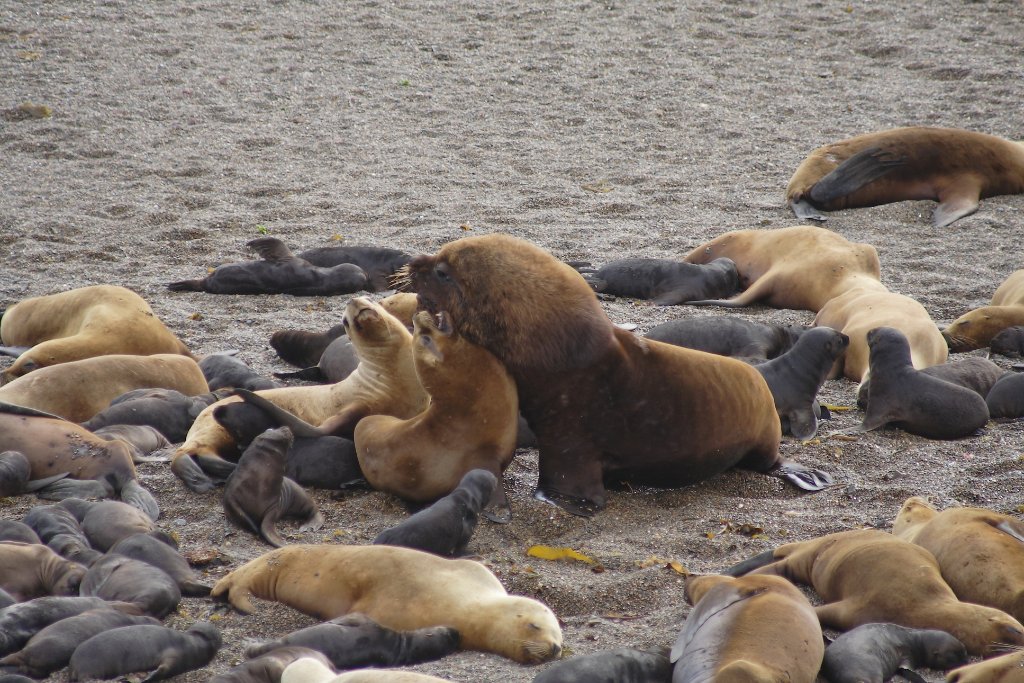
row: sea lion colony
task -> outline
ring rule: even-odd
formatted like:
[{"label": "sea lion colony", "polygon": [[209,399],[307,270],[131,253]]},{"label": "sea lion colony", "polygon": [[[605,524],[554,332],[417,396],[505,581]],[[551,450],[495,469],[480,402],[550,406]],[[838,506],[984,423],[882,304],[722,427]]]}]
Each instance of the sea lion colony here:
[{"label": "sea lion colony", "polygon": [[[538,498],[587,516],[607,505],[606,479],[675,486],[705,479],[732,466],[783,476],[811,492],[831,484],[829,475],[781,458],[777,385],[807,387],[799,438],[812,438],[821,410],[813,399],[826,367],[857,382],[872,377],[878,402],[894,368],[874,347],[905,347],[900,376],[946,362],[946,353],[986,345],[1002,328],[971,335],[962,320],[942,335],[921,305],[882,286],[876,250],[809,225],[785,229],[734,231],[693,249],[685,261],[700,264],[728,258],[745,292],[729,300],[698,300],[693,303],[740,306],[759,301],[817,312],[815,324],[837,330],[824,365],[785,363],[771,383],[740,361],[641,338],[610,325],[586,279],[530,244],[499,235],[458,240],[431,257],[371,249],[332,256],[363,259],[375,272],[357,285],[377,290],[388,273],[420,296],[415,322],[409,294],[397,294],[401,311],[362,298],[347,309],[344,326],[358,365],[341,396],[331,387],[269,389],[230,363],[234,386],[260,391],[229,398],[190,376],[191,385],[155,376],[146,389],[176,389],[201,403],[148,405],[141,422],[165,425],[170,412],[202,420],[196,433],[173,432],[175,474],[196,491],[227,482],[226,518],[277,546],[286,543],[273,524],[291,511],[316,526],[322,516],[284,465],[301,439],[355,439],[342,464],[335,446],[317,454],[311,472],[346,468],[346,484],[382,452],[396,452],[369,482],[410,501],[441,501],[380,540],[463,554],[479,516],[510,522],[501,476],[514,455],[517,404],[540,443]],[[158,503],[145,495],[132,464],[147,456],[122,438],[92,445],[90,431],[52,414],[75,398],[66,388],[77,383],[91,402],[74,419],[89,420],[110,402],[123,361],[96,372],[78,370],[82,358],[125,352],[115,325],[108,346],[94,324],[88,330],[88,351],[29,362],[31,348],[77,334],[89,297],[72,298],[57,311],[66,324],[48,336],[7,314],[1,342],[16,347],[18,379],[0,392],[5,401],[0,450],[22,453],[30,471],[13,473],[6,489],[66,500],[55,506],[38,505],[26,517],[27,531],[5,529],[0,550],[9,549],[0,621],[5,627],[2,668],[42,676],[72,663],[72,676],[128,674],[113,662],[120,643],[141,642],[134,666],[153,671],[151,680],[207,665],[221,643],[215,628],[198,622],[194,637],[135,618],[167,615],[184,595],[208,594],[168,537],[152,527]],[[537,680],[595,680],[596,672],[615,672],[615,681],[679,681],[738,675],[813,681],[822,663],[821,626],[844,629],[866,622],[860,613],[889,594],[925,596],[908,608],[866,618],[954,632],[972,655],[996,656],[1001,646],[1024,644],[1024,576],[1016,559],[1024,539],[1017,519],[981,509],[936,511],[919,499],[910,499],[873,556],[845,552],[828,537],[785,546],[728,573],[773,573],[814,586],[829,604],[816,609],[784,579],[701,577],[688,581],[686,598],[696,604],[667,659],[660,653],[625,650],[565,659]],[[417,658],[404,649],[369,662],[379,666],[408,664],[447,654],[458,643],[530,664],[559,657],[563,636],[551,610],[536,600],[511,596],[482,564],[405,551],[328,544],[282,548],[234,569],[212,591],[244,612],[253,610],[252,596],[276,600],[323,619],[365,627],[363,611],[375,620],[375,644],[416,637],[411,629],[462,625],[458,638]],[[930,377],[903,381],[884,397],[891,420],[880,420],[867,385],[865,430],[903,421],[907,412],[928,419],[935,404],[955,406],[928,437],[954,438],[972,433],[988,415],[964,417],[963,402],[984,413],[978,394]],[[790,200],[799,215],[826,193],[887,177],[899,164],[874,152],[858,156],[821,190],[792,191],[803,165],[791,183]],[[735,331],[737,356],[757,362],[800,347],[801,331]],[[622,292],[669,301],[658,283],[629,281],[657,273],[634,260],[614,276],[626,280]],[[238,667],[238,680],[279,680],[283,669],[305,653],[288,651],[268,665]],[[274,282],[243,291],[306,291],[288,285],[289,271],[242,267],[231,271]],[[335,265],[296,258],[278,241],[256,240],[265,257],[307,270]],[[997,290],[992,305],[1013,308],[1023,305],[1020,270]],[[927,581],[896,585],[907,556],[935,564]],[[122,497],[126,509],[104,508],[102,522],[89,524],[90,507],[72,496]],[[965,193],[942,195],[935,221],[949,223],[951,201],[961,216],[977,206]],[[500,375],[499,387],[466,402],[467,376],[480,381]],[[959,654],[931,660],[916,650],[905,662],[950,667],[964,662]],[[20,387],[54,362],[69,379]],[[973,670],[999,664],[995,659],[951,672],[950,681],[987,680]],[[413,438],[430,460],[398,452],[396,438]],[[466,424],[458,415],[500,399],[501,406]],[[667,455],[647,452],[636,443],[654,438],[672,445]],[[267,438],[277,439],[273,466],[253,465],[267,451]],[[300,364],[312,365],[336,333],[329,333]],[[211,385],[226,363],[199,363]],[[949,551],[978,554],[968,572]],[[319,587],[318,561],[337,575]],[[313,650],[332,654],[338,645],[313,639]],[[416,580],[422,606],[402,594]],[[597,290],[607,294],[614,279],[607,269]],[[29,300],[10,309],[24,318],[34,304]],[[43,638],[47,626],[66,622],[69,628]],[[127,351],[142,354],[168,353],[166,346]],[[182,362],[195,363],[184,346],[174,346]],[[864,205],[862,200],[821,205],[825,208]],[[672,419],[683,426],[677,437],[665,424]],[[527,614],[523,623],[507,623],[514,612]],[[280,423],[273,437],[255,436]],[[382,572],[391,583],[365,579]],[[915,639],[900,632],[899,648]],[[381,367],[381,347],[393,354]],[[1003,328],[1021,323],[1007,314]],[[972,373],[962,380],[978,392]],[[291,678],[307,680],[298,665]],[[598,437],[581,449],[584,434]]]}]

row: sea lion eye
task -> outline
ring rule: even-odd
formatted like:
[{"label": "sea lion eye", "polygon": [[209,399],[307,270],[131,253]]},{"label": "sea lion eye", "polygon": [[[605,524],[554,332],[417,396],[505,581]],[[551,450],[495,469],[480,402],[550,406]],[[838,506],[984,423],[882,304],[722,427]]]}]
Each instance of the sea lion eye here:
[{"label": "sea lion eye", "polygon": [[439,263],[434,270],[435,275],[441,282],[450,283],[452,280],[447,263]]},{"label": "sea lion eye", "polygon": [[528,624],[528,625],[531,629],[539,631],[541,629],[538,625],[531,623]]}]

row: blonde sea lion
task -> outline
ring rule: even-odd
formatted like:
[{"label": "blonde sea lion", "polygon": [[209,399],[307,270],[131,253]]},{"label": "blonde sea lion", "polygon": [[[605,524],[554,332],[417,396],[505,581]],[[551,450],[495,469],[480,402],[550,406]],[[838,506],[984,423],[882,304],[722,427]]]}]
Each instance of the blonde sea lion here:
[{"label": "blonde sea lion", "polygon": [[487,349],[506,366],[517,386],[522,414],[537,437],[540,452],[537,496],[576,514],[591,515],[606,504],[605,477],[632,478],[666,487],[703,480],[734,466],[783,476],[800,487],[816,491],[831,481],[827,476],[778,457],[781,429],[771,393],[758,371],[739,361],[640,338],[613,325],[580,274],[535,245],[499,234],[457,240],[446,245],[434,256],[418,256],[409,263],[409,285],[420,297],[421,306],[431,312],[446,311],[460,336]]},{"label": "blonde sea lion", "polygon": [[1018,651],[955,669],[947,674],[945,683],[1024,683],[1024,651]]},{"label": "blonde sea lion", "polygon": [[880,281],[880,266],[877,252],[872,245],[851,242],[834,232],[812,226],[793,226],[785,228],[768,230],[752,229],[727,232],[693,249],[685,258],[686,262],[704,264],[722,257],[731,258],[735,263],[744,291],[731,299],[721,300],[689,301],[689,305],[713,305],[739,307],[760,303],[779,308],[818,311],[831,299],[855,287],[885,291]]},{"label": "blonde sea lion", "polygon": [[867,339],[868,331],[880,327],[893,327],[905,335],[910,346],[913,367],[919,369],[944,363],[948,355],[947,344],[925,308],[912,298],[884,290],[858,287],[836,297],[828,302],[817,314],[813,325],[831,327],[847,335],[850,341],[845,355],[836,361],[829,378],[844,376],[859,383],[868,376],[870,354]]},{"label": "blonde sea lion", "polygon": [[39,544],[29,544],[12,541],[0,542],[0,587],[18,600],[23,601],[46,595],[77,595],[80,584],[87,571],[83,565],[65,559],[46,546]]},{"label": "blonde sea lion", "polygon": [[884,532],[873,530],[856,530],[831,534],[812,540],[783,545],[733,567],[728,573],[734,575],[750,572],[782,576],[797,583],[812,586],[825,603],[815,608],[822,626],[845,631],[866,623],[889,622],[912,628],[942,630],[958,638],[972,655],[988,656],[1008,645],[1024,645],[1024,626],[1011,616],[995,608],[960,601],[943,579],[934,556],[924,548]]},{"label": "blonde sea lion", "polygon": [[295,661],[285,668],[281,676],[281,683],[450,683],[445,679],[413,672],[383,669],[368,669],[346,672],[340,674],[336,673],[317,658],[302,658]]},{"label": "blonde sea lion", "polygon": [[931,199],[939,202],[932,219],[934,227],[943,227],[976,211],[981,198],[1024,192],[1024,144],[981,133],[951,128],[905,127],[862,135],[816,148],[800,165],[790,180],[786,194],[787,201],[798,218],[825,220],[815,209],[830,211],[879,205],[898,201]]},{"label": "blonde sea lion", "polygon": [[176,390],[187,395],[203,394],[209,391],[206,381],[196,361],[187,356],[167,354],[139,355],[111,354],[70,361],[48,367],[43,367],[0,387],[0,401],[19,405],[47,412],[75,422],[87,421],[108,406],[113,399],[130,390],[142,388],[163,388]]},{"label": "blonde sea lion", "polygon": [[996,290],[989,304],[996,306],[1009,305],[1024,305],[1024,269],[1020,269],[1015,271],[1004,280]]},{"label": "blonde sea lion", "polygon": [[669,657],[674,664],[672,683],[695,683],[699,681],[788,681],[794,683],[813,683],[820,668],[825,649],[819,624],[814,609],[803,594],[786,579],[770,576],[749,576],[738,578],[714,575],[689,578],[686,585],[686,597],[694,605]]},{"label": "blonde sea lion", "polygon": [[13,365],[0,373],[0,385],[39,368],[109,354],[151,355],[156,354],[179,354],[190,357],[188,349],[155,315],[146,301],[133,291],[120,286],[97,285],[24,300],[7,309],[0,318],[0,340],[6,345],[31,347],[16,359]]},{"label": "blonde sea lion", "polygon": [[[357,422],[368,415],[385,414],[405,419],[415,416],[425,409],[429,400],[416,375],[412,355],[412,335],[399,320],[368,299],[355,297],[346,305],[343,322],[360,358],[360,366],[342,382],[330,385],[281,388],[257,392],[259,396],[313,425],[318,425],[327,433],[351,438]],[[184,442],[173,454],[172,471],[193,491],[205,491],[213,488],[213,482],[193,459],[200,459],[207,467],[222,463],[225,456],[238,457],[237,448],[229,433],[217,422],[214,413],[220,406],[240,400],[236,395],[211,404],[197,417]]]},{"label": "blonde sea lion", "polygon": [[242,613],[254,612],[253,597],[275,600],[316,618],[329,619],[357,611],[386,627],[406,631],[435,626],[449,626],[459,631],[462,649],[492,652],[523,663],[538,663],[558,656],[563,635],[552,611],[534,599],[508,595],[498,579],[482,564],[469,560],[445,559],[421,551],[390,546],[292,545],[264,554],[228,574],[216,583],[210,596],[226,600]]},{"label": "blonde sea lion", "polygon": [[999,333],[1009,328],[1024,325],[1024,305],[1003,305],[997,306],[989,305],[972,310],[956,319],[940,332],[951,352],[960,353],[987,347]]}]

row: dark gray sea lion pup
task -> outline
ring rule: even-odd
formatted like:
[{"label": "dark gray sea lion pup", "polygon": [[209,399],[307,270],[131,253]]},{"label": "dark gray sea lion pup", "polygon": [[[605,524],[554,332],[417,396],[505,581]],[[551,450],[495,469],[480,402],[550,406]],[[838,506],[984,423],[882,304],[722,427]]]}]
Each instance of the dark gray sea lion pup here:
[{"label": "dark gray sea lion pup", "polygon": [[162,570],[150,564],[124,556],[108,554],[93,563],[81,583],[81,595],[86,596],[96,596],[107,600],[128,602],[138,605],[145,613],[162,619],[176,609],[181,599],[181,592],[176,582]]},{"label": "dark gray sea lion pup", "polygon": [[67,498],[57,505],[67,510],[78,520],[85,535],[94,549],[105,552],[122,539],[138,533],[158,534],[165,542],[174,543],[163,532],[158,530],[153,521],[144,513],[132,506],[116,501],[89,501],[76,498]]},{"label": "dark gray sea lion pup", "polygon": [[353,264],[343,264],[329,268],[322,268],[292,254],[282,241],[272,237],[262,237],[250,241],[246,244],[261,256],[262,260],[231,263],[221,265],[204,278],[168,283],[167,287],[172,291],[200,291],[216,294],[289,294],[297,296],[327,296],[351,293],[367,288],[368,283],[367,276],[363,269]]},{"label": "dark gray sea lion pup", "polygon": [[734,262],[727,258],[721,258],[704,265],[693,264],[671,259],[628,258],[611,262],[598,269],[582,265],[576,268],[595,292],[644,299],[653,299],[656,305],[678,305],[689,301],[724,298],[730,296],[739,290],[739,276]]},{"label": "dark gray sea lion pup", "polygon": [[55,622],[36,633],[21,650],[0,659],[0,668],[10,667],[19,672],[40,679],[44,678],[68,665],[72,655],[77,646],[92,636],[114,628],[138,624],[159,625],[159,621],[152,617],[128,613],[113,607],[101,607]]},{"label": "dark gray sea lion pup", "polygon": [[789,350],[804,331],[802,327],[760,323],[732,316],[703,316],[673,320],[656,326],[644,336],[649,339],[719,355],[750,359],[772,359]]},{"label": "dark gray sea lion pup", "polygon": [[211,622],[198,622],[183,632],[157,625],[136,625],[117,628],[94,636],[77,647],[70,660],[70,680],[108,679],[121,677],[129,673],[151,671],[142,683],[168,678],[206,666],[215,656],[221,645],[221,633]]},{"label": "dark gray sea lion pup", "polygon": [[276,388],[281,384],[258,374],[243,361],[235,356],[233,352],[212,354],[205,356],[199,360],[199,366],[206,378],[211,391],[227,388],[245,388],[253,391]]},{"label": "dark gray sea lion pup", "polygon": [[209,679],[208,683],[279,683],[284,669],[290,664],[300,658],[310,658],[316,660],[326,667],[330,667],[331,663],[324,654],[308,647],[292,646],[283,646],[271,650],[265,654],[248,660],[224,673],[219,674]]},{"label": "dark gray sea lion pup", "polygon": [[1012,358],[1019,358],[1024,356],[1024,326],[1018,325],[1005,329],[995,336],[990,343],[990,353],[1006,356]]},{"label": "dark gray sea lion pup", "polygon": [[6,655],[21,649],[32,636],[50,624],[76,615],[91,609],[104,608],[116,605],[118,609],[141,615],[141,611],[137,606],[126,603],[112,603],[97,597],[74,597],[50,596],[13,604],[0,611],[0,655]]},{"label": "dark gray sea lion pup", "polygon": [[34,492],[66,477],[66,474],[59,474],[30,482],[31,470],[31,464],[24,454],[18,451],[5,451],[0,454],[0,496],[13,496],[21,494]]},{"label": "dark gray sea lion pup", "polygon": [[356,264],[366,273],[370,291],[383,291],[392,288],[391,281],[396,272],[406,265],[413,256],[407,252],[391,248],[360,246],[334,246],[308,249],[299,253],[299,257],[318,267],[329,268],[344,264]]},{"label": "dark gray sea lion pup", "polygon": [[[983,398],[987,396],[992,387],[1007,371],[990,360],[977,356],[931,366],[919,370],[925,374],[970,389]],[[870,387],[870,376],[858,387],[857,406],[863,409],[866,405],[868,391]]]},{"label": "dark gray sea lion pup", "polygon": [[1015,373],[1006,375],[993,386],[986,398],[986,402],[991,418],[1015,418],[1024,417],[1024,374]]},{"label": "dark gray sea lion pup", "polygon": [[107,426],[125,424],[150,426],[156,429],[172,443],[179,443],[183,441],[196,417],[209,405],[220,398],[211,393],[194,396],[186,396],[178,391],[161,389],[152,389],[129,392],[115,399],[109,406],[81,425],[92,432]]},{"label": "dark gray sea lion pup", "polygon": [[316,363],[299,371],[283,373],[275,372],[276,377],[284,379],[296,379],[324,383],[332,383],[341,381],[349,375],[358,366],[359,360],[351,341],[347,336],[340,336],[332,341],[324,350]]},{"label": "dark gray sea lion pup", "polygon": [[245,656],[258,657],[285,646],[300,646],[310,648],[326,655],[332,665],[338,669],[411,665],[441,658],[458,649],[460,640],[458,632],[453,628],[439,626],[399,632],[383,626],[363,614],[354,613],[287,634],[282,638],[248,647]]},{"label": "dark gray sea lion pup", "polygon": [[133,453],[133,459],[136,464],[140,462],[150,462],[155,460],[147,456],[155,451],[169,447],[171,443],[160,431],[150,425],[128,424],[121,424],[117,425],[111,425],[94,430],[93,433],[107,440],[120,439],[132,445],[138,452],[137,458]]},{"label": "dark gray sea lion pup", "polygon": [[966,648],[958,639],[943,631],[931,629],[912,629],[889,623],[874,623],[863,625],[842,634],[826,648],[821,673],[832,683],[885,682],[907,668],[926,667],[939,670],[946,670],[965,664],[968,659]]},{"label": "dark gray sea lion pup", "polygon": [[291,431],[286,428],[277,428],[263,433],[246,448],[235,469],[229,477],[225,488],[223,502],[226,516],[233,524],[260,536],[268,543],[276,547],[284,546],[284,540],[276,530],[276,522],[283,517],[297,517],[305,521],[300,531],[314,530],[323,525],[323,519],[315,503],[299,485],[284,476],[286,455],[293,442]]},{"label": "dark gray sea lion pup", "polygon": [[76,595],[86,570],[84,566],[61,556],[45,545],[7,541],[0,544],[0,587],[20,601],[28,600],[48,595]]},{"label": "dark gray sea lion pup", "polygon": [[39,537],[41,541],[62,556],[88,566],[103,554],[92,548],[76,517],[68,510],[57,505],[45,505],[32,507],[24,516],[24,521]]},{"label": "dark gray sea lion pup", "polygon": [[765,379],[772,393],[784,430],[801,440],[807,440],[813,437],[817,430],[819,410],[816,405],[816,396],[836,359],[844,353],[849,343],[848,336],[830,328],[820,327],[810,329],[803,333],[790,350],[778,357],[755,366]]},{"label": "dark gray sea lion pup", "polygon": [[922,373],[914,368],[911,361],[910,347],[905,336],[895,328],[881,327],[868,332],[870,383],[864,420],[860,426],[845,431],[857,433],[873,430],[890,423],[910,433],[932,439],[956,439],[972,435],[989,420],[989,412],[984,400],[974,391]]},{"label": "dark gray sea lion pup", "polygon": [[42,543],[42,541],[33,529],[23,522],[15,520],[5,519],[0,521],[0,541],[13,541],[25,543]]},{"label": "dark gray sea lion pup", "polygon": [[0,588],[0,610],[18,602],[18,600],[4,589]]},{"label": "dark gray sea lion pup", "polygon": [[479,514],[489,501],[498,481],[494,474],[482,469],[475,469],[465,474],[457,488],[451,493],[392,528],[384,531],[375,538],[372,543],[408,547],[443,556],[456,557],[466,554],[466,548],[477,525]]},{"label": "dark gray sea lion pup", "polygon": [[540,673],[533,679],[533,683],[668,683],[672,673],[672,665],[666,656],[653,652],[625,648],[616,650],[609,650],[586,655],[575,656],[558,661]]},{"label": "dark gray sea lion pup", "polygon": [[120,555],[144,562],[162,570],[176,582],[183,595],[191,597],[203,597],[209,594],[211,587],[202,583],[195,574],[186,560],[175,548],[149,534],[140,533],[124,538],[109,549],[109,555]]},{"label": "dark gray sea lion pup", "polygon": [[328,346],[336,339],[346,335],[346,329],[342,322],[322,333],[299,330],[282,330],[274,332],[269,341],[271,346],[285,362],[300,368],[307,368],[316,366]]}]

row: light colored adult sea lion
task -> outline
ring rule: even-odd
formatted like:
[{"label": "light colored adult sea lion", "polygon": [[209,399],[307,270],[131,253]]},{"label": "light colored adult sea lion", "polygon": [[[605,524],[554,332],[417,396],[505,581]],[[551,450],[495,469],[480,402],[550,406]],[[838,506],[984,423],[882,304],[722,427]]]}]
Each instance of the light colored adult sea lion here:
[{"label": "light colored adult sea lion", "polygon": [[727,258],[719,258],[705,264],[687,263],[672,259],[627,258],[611,262],[595,269],[588,264],[570,264],[579,271],[590,286],[599,293],[653,300],[655,304],[664,306],[682,304],[688,301],[723,298],[734,294],[739,288],[739,276],[734,262]]},{"label": "light colored adult sea lion", "polygon": [[79,585],[86,573],[86,567],[76,562],[70,561],[62,557],[45,545],[6,541],[0,543],[0,586],[20,602],[47,595],[65,596],[78,594]]},{"label": "light colored adult sea lion", "polygon": [[947,674],[945,683],[1024,683],[1024,651],[1018,651],[955,669]]},{"label": "light colored adult sea lion", "polygon": [[149,675],[142,679],[143,683],[164,679],[203,667],[211,661],[221,646],[220,630],[210,622],[196,622],[185,633],[161,626],[145,624],[120,627],[93,636],[77,647],[70,660],[70,677],[71,681],[82,680],[117,678],[133,672],[150,671]]},{"label": "light colored adult sea lion", "polygon": [[817,148],[800,165],[790,180],[786,195],[788,203],[798,218],[825,220],[815,209],[828,211],[878,205],[907,200],[931,199],[939,202],[932,219],[934,227],[943,227],[976,211],[981,198],[1024,192],[1024,144],[981,133],[951,128],[905,127],[861,135]]},{"label": "light colored adult sea lion", "polygon": [[929,629],[911,629],[891,623],[873,623],[860,626],[839,636],[826,649],[821,671],[830,683],[862,683],[866,681],[887,681],[900,674],[907,678],[906,668],[924,666],[932,669],[945,670],[967,663],[967,650],[960,641],[944,631]]},{"label": "light colored adult sea lion", "polygon": [[31,347],[0,375],[0,385],[34,370],[61,363],[110,354],[148,355],[155,354],[173,354],[190,355],[187,348],[155,315],[146,301],[134,292],[121,286],[97,285],[24,300],[8,308],[0,318],[0,340],[7,345]]},{"label": "light colored adult sea lion", "polygon": [[[412,355],[412,335],[399,320],[368,299],[355,297],[346,305],[343,321],[360,357],[360,366],[344,381],[331,385],[282,388],[258,392],[260,396],[311,424],[320,426],[325,432],[350,438],[357,422],[367,415],[387,414],[406,419],[423,412],[429,400],[416,375]],[[213,413],[221,405],[241,399],[231,397],[211,405],[198,416],[186,439],[173,455],[172,470],[191,490],[204,491],[213,488],[213,481],[199,468],[194,459],[215,461],[236,453],[235,444],[228,433],[215,419]]]},{"label": "light colored adult sea lion", "polygon": [[78,423],[88,420],[107,407],[114,398],[132,389],[157,387],[176,390],[187,395],[203,394],[209,391],[206,381],[197,363],[191,357],[169,354],[147,355],[104,355],[66,362],[37,370],[0,387],[0,401],[38,409]]},{"label": "light colored adult sea lion", "polygon": [[383,669],[365,669],[338,674],[318,660],[303,658],[295,661],[284,670],[281,677],[281,683],[440,683],[450,683],[445,679],[413,672]]},{"label": "light colored adult sea lion", "polygon": [[813,608],[804,595],[784,578],[766,576],[737,577],[706,575],[688,579],[686,587],[687,598],[694,605],[671,651],[670,658],[674,665],[671,683],[696,683],[700,681],[789,681],[793,683],[814,683],[825,650],[819,623]]},{"label": "light colored adult sea lion", "polygon": [[735,263],[744,291],[731,299],[721,300],[689,301],[690,305],[705,304],[740,307],[759,302],[774,307],[817,312],[831,299],[855,287],[884,291],[884,286],[880,282],[880,265],[876,249],[868,244],[850,242],[837,233],[812,226],[794,226],[768,230],[754,229],[727,232],[693,249],[685,258],[686,262],[703,264],[722,257],[731,258]]},{"label": "light colored adult sea lion", "polygon": [[272,650],[263,655],[248,660],[224,673],[218,674],[210,678],[207,683],[280,683],[283,672],[291,663],[301,658],[310,658],[320,661],[325,667],[330,665],[330,661],[321,653],[309,648],[297,646],[283,646]]},{"label": "light colored adult sea lion", "polygon": [[525,663],[536,663],[557,657],[561,649],[561,631],[553,612],[541,603],[529,598],[508,595],[496,577],[481,564],[470,560],[446,559],[416,550],[388,546],[292,545],[269,552],[243,565],[216,582],[211,596],[226,600],[243,613],[254,612],[253,597],[275,600],[316,618],[327,619],[358,611],[384,626],[398,630],[412,630],[434,626],[449,626],[459,631],[462,649],[492,652]]},{"label": "light colored adult sea lion", "polygon": [[846,352],[833,368],[829,378],[844,376],[858,383],[867,377],[869,366],[869,353],[867,334],[873,329],[884,326],[895,328],[904,334],[910,345],[912,365],[919,369],[946,362],[948,354],[947,344],[925,308],[912,298],[884,290],[880,291],[872,288],[855,288],[830,300],[817,314],[813,325],[830,327],[846,334],[851,339]]},{"label": "light colored adult sea lion", "polygon": [[1009,328],[1024,325],[1024,305],[989,305],[972,310],[956,319],[941,332],[951,351],[957,353],[975,350],[988,346],[997,335]]},{"label": "light colored adult sea lion", "polygon": [[540,449],[538,496],[577,514],[592,514],[606,504],[604,476],[631,478],[666,487],[702,480],[735,466],[784,476],[801,487],[817,490],[831,481],[828,477],[778,457],[781,430],[771,393],[758,371],[739,361],[643,339],[613,325],[579,273],[536,246],[503,234],[460,239],[444,246],[436,255],[415,257],[409,264],[409,286],[417,292],[422,306],[432,312],[446,311],[460,336],[487,349],[506,366],[517,385],[521,411],[537,437]]},{"label": "light colored adult sea lion", "polygon": [[998,608],[1020,620],[1024,617],[1024,523],[1011,516],[980,508],[950,508],[939,512],[923,498],[912,497],[905,501],[893,524],[893,535],[923,547],[934,555],[944,579],[960,600]]},{"label": "light colored adult sea lion", "polygon": [[1024,305],[1024,269],[1020,269],[1015,271],[1004,280],[996,290],[990,302],[991,305],[1001,306],[1002,305]]},{"label": "light colored adult sea lion", "polygon": [[831,534],[812,540],[783,545],[731,568],[729,574],[757,573],[782,576],[797,583],[812,586],[825,603],[814,608],[823,627],[848,630],[866,623],[889,622],[912,628],[942,630],[958,638],[972,655],[988,656],[1008,645],[1024,645],[1024,626],[1005,612],[991,607],[960,601],[943,579],[934,556],[924,548],[881,531],[857,530]]}]

